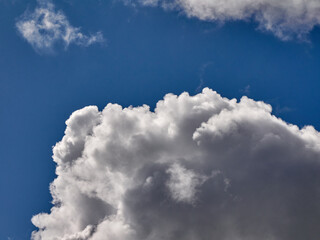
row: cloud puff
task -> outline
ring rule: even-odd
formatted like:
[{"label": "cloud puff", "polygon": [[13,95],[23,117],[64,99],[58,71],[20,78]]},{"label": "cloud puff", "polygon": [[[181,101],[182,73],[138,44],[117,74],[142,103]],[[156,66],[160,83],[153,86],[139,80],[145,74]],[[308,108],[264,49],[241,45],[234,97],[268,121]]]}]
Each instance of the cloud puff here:
[{"label": "cloud puff", "polygon": [[296,39],[305,40],[307,34],[316,26],[320,24],[320,1],[316,0],[176,0],[172,1],[164,0],[126,0],[126,2],[136,3],[137,2],[143,5],[152,6],[161,6],[166,9],[174,9],[182,12],[190,17],[195,17],[201,20],[212,21],[218,21],[222,22],[226,21],[243,20],[247,21],[252,19],[258,23],[261,30],[271,32],[281,39],[284,40]]},{"label": "cloud puff", "polygon": [[194,96],[184,93],[179,96],[168,94],[157,105],[154,111],[150,111],[148,106],[122,108],[116,104],[108,104],[101,112],[93,105],[74,112],[66,122],[67,127],[63,139],[53,147],[53,159],[57,164],[56,171],[57,177],[50,186],[54,206],[49,213],[41,213],[32,218],[32,223],[40,229],[32,233],[33,240],[78,240],[82,239],[99,240],[204,240],[208,239],[233,240],[287,240],[316,239],[320,233],[319,223],[320,213],[320,133],[310,126],[301,129],[285,122],[271,114],[270,105],[243,97],[240,101],[223,98],[215,92],[206,88],[203,92]]},{"label": "cloud puff", "polygon": [[30,43],[35,50],[43,52],[49,52],[53,50],[55,44],[59,43],[63,43],[67,47],[72,43],[83,46],[88,46],[94,43],[104,42],[103,33],[99,32],[89,36],[83,34],[78,27],[73,27],[69,22],[65,15],[60,11],[56,11],[54,5],[48,1],[38,1],[39,5],[33,12],[25,12],[23,16],[16,22],[16,26],[21,35]]}]

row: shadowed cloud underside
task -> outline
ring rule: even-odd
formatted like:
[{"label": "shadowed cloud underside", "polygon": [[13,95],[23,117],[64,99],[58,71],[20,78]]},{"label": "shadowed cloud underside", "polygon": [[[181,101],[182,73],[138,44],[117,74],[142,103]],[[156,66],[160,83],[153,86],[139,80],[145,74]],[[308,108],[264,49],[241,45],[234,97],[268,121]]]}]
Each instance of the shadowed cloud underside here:
[{"label": "shadowed cloud underside", "polygon": [[128,3],[149,6],[160,6],[167,10],[176,10],[181,12],[190,17],[192,17],[207,21],[216,21],[220,22],[231,21],[235,21],[239,20],[244,21],[252,20],[258,23],[258,27],[260,30],[270,32],[282,40],[289,40],[294,39],[305,40],[308,33],[316,26],[320,25],[320,2],[317,0],[235,0],[176,0],[172,1],[164,0],[122,0]]}]

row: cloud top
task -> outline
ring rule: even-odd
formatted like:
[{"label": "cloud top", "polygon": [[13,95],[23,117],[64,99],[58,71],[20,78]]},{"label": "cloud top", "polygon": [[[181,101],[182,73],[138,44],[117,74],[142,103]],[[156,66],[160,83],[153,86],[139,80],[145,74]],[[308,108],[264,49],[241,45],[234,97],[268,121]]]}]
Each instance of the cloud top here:
[{"label": "cloud top", "polygon": [[320,25],[320,1],[316,0],[230,0],[175,0],[171,1],[165,0],[127,0],[130,2],[138,2],[143,5],[154,6],[161,6],[166,9],[174,9],[182,12],[188,16],[197,18],[201,20],[210,21],[217,21],[222,22],[229,21],[242,20],[247,21],[252,19],[258,23],[260,30],[271,32],[279,38],[283,40],[297,39],[301,40],[305,40],[308,33],[316,26]]},{"label": "cloud top", "polygon": [[54,46],[58,43],[62,43],[66,48],[72,43],[77,45],[84,46],[88,46],[95,43],[103,42],[104,40],[102,33],[98,32],[92,35],[88,36],[81,32],[80,28],[72,26],[69,22],[66,16],[60,11],[55,10],[54,5],[48,1],[39,1],[39,6],[32,12],[27,11],[20,18],[16,23],[16,27],[22,36],[24,38],[31,44],[34,49],[40,52],[49,52],[53,50]]},{"label": "cloud top", "polygon": [[41,213],[32,218],[33,223],[39,230],[32,233],[32,240],[53,240],[57,239],[70,240],[199,240],[212,239],[263,240],[280,239],[285,240],[316,239],[320,233],[317,220],[320,216],[320,174],[320,133],[310,126],[301,129],[285,122],[271,114],[270,105],[244,97],[240,100],[223,98],[217,93],[207,88],[201,93],[191,97],[187,92],[180,95],[167,94],[157,105],[153,112],[146,106],[124,108],[116,104],[108,104],[101,112],[94,106],[89,106],[74,112],[66,122],[67,126],[64,137],[53,147],[53,159],[57,164],[56,171],[57,177],[50,186],[54,206],[49,213]]}]

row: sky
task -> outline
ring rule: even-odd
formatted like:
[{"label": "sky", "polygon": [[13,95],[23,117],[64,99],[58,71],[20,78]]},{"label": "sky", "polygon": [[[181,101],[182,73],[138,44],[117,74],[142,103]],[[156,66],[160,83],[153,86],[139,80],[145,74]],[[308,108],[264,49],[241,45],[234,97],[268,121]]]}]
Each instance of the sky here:
[{"label": "sky", "polygon": [[[319,213],[316,190],[320,179],[317,175],[319,168],[320,90],[320,7],[317,1],[308,0],[303,7],[290,0],[283,1],[283,6],[271,0],[262,0],[250,6],[250,1],[225,1],[222,7],[218,0],[186,1],[137,1],[65,0],[45,1],[0,0],[0,124],[1,128],[0,161],[0,239],[11,240],[29,239],[34,230],[33,239],[100,239],[104,232],[110,232],[109,240],[143,239],[205,239],[205,233],[222,239],[239,238],[254,239],[264,233],[265,239],[302,239],[298,233],[290,230],[293,226],[308,234],[304,239],[312,239],[318,233],[314,226]],[[275,226],[277,216],[267,215],[275,206],[279,207],[279,217],[289,219],[282,230]],[[209,208],[216,214],[217,231],[212,231],[206,224],[211,218],[205,214]],[[246,214],[259,209],[257,202],[261,202],[263,218]],[[302,201],[306,201],[297,213],[301,220],[294,219],[292,209],[297,207]],[[241,156],[248,169],[233,162],[235,156]],[[56,198],[54,214],[49,215],[36,215],[40,213],[50,213],[52,198]],[[265,159],[266,165],[258,167],[253,161],[258,158]],[[241,234],[234,223],[246,218],[243,224]],[[110,171],[109,175],[99,172],[99,164]],[[192,226],[187,238],[180,230]],[[215,206],[222,204],[230,206],[225,212]],[[236,173],[237,168],[249,176],[243,177]],[[295,196],[294,192],[307,196],[305,200]],[[76,218],[75,225],[64,224],[63,220],[70,222]],[[151,108],[133,108],[147,103]],[[257,149],[255,143],[259,141],[266,144]],[[269,186],[265,192],[259,192],[260,186]],[[110,182],[110,186],[99,186],[103,181]],[[146,224],[143,219],[149,219],[155,226]],[[78,183],[83,176],[88,185]],[[61,219],[62,227],[51,219]],[[119,104],[129,111],[107,103]],[[309,224],[303,224],[302,219],[310,219]],[[75,217],[73,211],[84,210]],[[218,159],[213,165],[210,156]],[[242,185],[251,186],[245,191]],[[81,213],[86,220],[78,219]],[[49,184],[54,181],[50,193]],[[290,200],[290,206],[282,208]],[[64,189],[70,185],[70,192]],[[251,197],[258,192],[259,197]],[[198,158],[201,164],[193,161]]]}]

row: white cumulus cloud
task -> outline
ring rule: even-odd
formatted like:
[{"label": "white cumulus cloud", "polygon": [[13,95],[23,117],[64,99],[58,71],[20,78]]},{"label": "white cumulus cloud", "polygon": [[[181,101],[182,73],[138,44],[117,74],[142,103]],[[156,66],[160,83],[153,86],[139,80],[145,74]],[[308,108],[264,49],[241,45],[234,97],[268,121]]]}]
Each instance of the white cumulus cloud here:
[{"label": "white cumulus cloud", "polygon": [[57,11],[52,3],[48,1],[38,1],[39,5],[33,12],[26,11],[15,24],[22,37],[26,39],[32,46],[36,50],[40,52],[49,52],[53,50],[54,46],[58,43],[62,43],[66,47],[73,43],[74,44],[84,46],[88,46],[95,43],[103,42],[104,40],[102,33],[98,32],[89,36],[82,33],[79,27],[75,27],[70,24],[67,18],[62,11]]},{"label": "white cumulus cloud", "polygon": [[305,40],[307,34],[316,26],[320,24],[320,0],[175,0],[171,1],[167,0],[125,0],[126,2],[137,3],[149,6],[161,6],[166,9],[172,9],[180,11],[190,17],[194,17],[206,21],[216,21],[223,22],[227,21],[244,20],[244,21],[253,20],[257,22],[261,30],[271,32],[281,39],[284,40],[296,39]]},{"label": "white cumulus cloud", "polygon": [[74,112],[66,122],[67,127],[63,139],[53,147],[53,158],[57,165],[56,170],[57,176],[50,187],[54,205],[49,213],[40,213],[32,218],[32,222],[39,229],[31,234],[33,240],[83,240],[204,240],[208,239],[231,240],[278,240],[315,240],[320,234],[318,223],[320,216],[320,134],[311,125],[301,129],[285,122],[271,114],[270,105],[244,97],[240,100],[223,98],[217,93],[207,88],[201,93],[191,97],[187,92],[180,95],[167,94],[157,105],[153,112],[146,106],[124,108],[116,104],[109,104],[100,112],[96,106],[89,106]]}]

